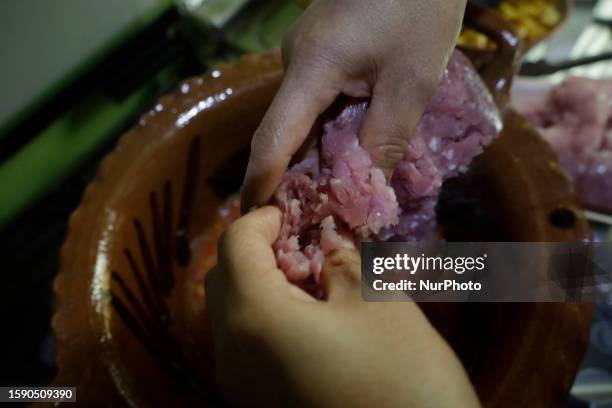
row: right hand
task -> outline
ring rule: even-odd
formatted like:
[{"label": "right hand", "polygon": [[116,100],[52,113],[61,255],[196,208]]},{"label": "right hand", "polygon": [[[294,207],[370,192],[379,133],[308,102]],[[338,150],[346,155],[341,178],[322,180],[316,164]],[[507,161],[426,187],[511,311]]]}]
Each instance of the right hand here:
[{"label": "right hand", "polygon": [[286,69],[284,81],[254,136],[249,163],[244,183],[242,211],[266,204],[279,184],[291,159],[305,141],[316,120],[340,94],[358,98],[371,98],[371,104],[360,133],[360,142],[371,155],[374,166],[381,168],[389,178],[403,156],[412,134],[441,77],[458,35],[465,7],[466,0],[315,0],[285,37],[282,49],[282,56]]}]

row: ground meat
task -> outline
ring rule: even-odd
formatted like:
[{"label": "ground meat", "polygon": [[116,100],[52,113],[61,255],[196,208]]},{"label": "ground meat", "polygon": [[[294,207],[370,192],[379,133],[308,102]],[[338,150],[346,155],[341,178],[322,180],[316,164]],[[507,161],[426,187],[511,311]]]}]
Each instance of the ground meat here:
[{"label": "ground meat", "polygon": [[550,92],[544,100],[518,103],[516,108],[528,118],[555,150],[562,165],[574,181],[577,192],[586,205],[600,209],[612,211],[612,80],[597,80],[574,77],[569,77]]},{"label": "ground meat", "polygon": [[394,172],[390,186],[386,184],[383,172],[373,166],[369,153],[359,145],[358,133],[368,108],[368,101],[349,101],[337,117],[324,123],[320,149],[311,151],[305,159],[288,170],[274,197],[274,202],[283,212],[283,220],[279,238],[274,246],[279,266],[286,274],[289,280],[317,296],[319,288],[319,277],[325,255],[343,245],[348,237],[357,243],[363,240],[414,240],[431,238],[435,230],[435,206],[444,180],[466,171],[469,164],[498,133],[501,127],[501,120],[491,96],[466,57],[458,51],[454,51],[442,79],[419,124],[403,159]]}]

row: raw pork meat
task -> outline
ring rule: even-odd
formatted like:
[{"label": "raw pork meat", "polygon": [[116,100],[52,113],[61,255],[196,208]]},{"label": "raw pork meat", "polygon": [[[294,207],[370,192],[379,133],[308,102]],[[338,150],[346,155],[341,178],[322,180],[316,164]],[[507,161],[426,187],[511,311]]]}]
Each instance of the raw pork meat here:
[{"label": "raw pork meat", "polygon": [[515,107],[528,118],[555,150],[562,165],[573,179],[578,194],[587,205],[612,212],[612,80],[597,80],[575,77],[569,77],[550,92],[546,98],[538,103],[520,103]]},{"label": "raw pork meat", "polygon": [[336,118],[325,123],[319,150],[312,150],[305,159],[288,170],[274,197],[274,202],[283,212],[283,220],[280,235],[274,246],[279,267],[285,272],[289,280],[315,295],[319,294],[319,277],[325,255],[342,246],[347,235],[357,243],[362,240],[413,240],[432,239],[435,229],[435,205],[444,180],[466,171],[470,163],[498,133],[501,127],[500,116],[491,96],[467,58],[458,51],[454,51],[442,79],[419,124],[402,160],[393,174],[390,186],[386,184],[383,172],[373,166],[368,152],[359,145],[358,133],[368,107],[367,101],[349,101]]}]

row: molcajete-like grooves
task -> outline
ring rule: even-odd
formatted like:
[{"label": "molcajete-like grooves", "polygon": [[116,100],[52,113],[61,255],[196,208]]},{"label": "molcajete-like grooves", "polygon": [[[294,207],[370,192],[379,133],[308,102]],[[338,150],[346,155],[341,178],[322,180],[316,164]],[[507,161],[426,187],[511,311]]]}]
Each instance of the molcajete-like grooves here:
[{"label": "molcajete-like grooves", "polygon": [[[204,296],[190,269],[189,242],[202,234],[215,235],[211,228],[218,206],[239,189],[248,156],[250,139],[282,80],[282,67],[278,53],[253,55],[182,83],[177,93],[165,97],[123,137],[115,151],[107,157],[70,220],[68,237],[62,251],[61,270],[56,282],[56,313],[53,323],[57,339],[59,372],[54,384],[78,386],[80,403],[92,405],[134,406],[173,405],[186,406],[223,405],[212,383],[212,364],[208,352],[210,338],[204,316]],[[586,346],[591,309],[587,304],[429,304],[422,307],[463,360],[485,406],[559,406],[566,397]],[[505,127],[503,133],[474,164],[469,180],[487,199],[482,203],[499,232],[499,241],[576,241],[589,236],[588,226],[569,182],[549,148],[522,118],[502,105]],[[575,221],[570,228],[551,225],[550,212],[561,210],[572,213]],[[501,87],[489,70],[486,81],[500,97],[509,79]]]}]

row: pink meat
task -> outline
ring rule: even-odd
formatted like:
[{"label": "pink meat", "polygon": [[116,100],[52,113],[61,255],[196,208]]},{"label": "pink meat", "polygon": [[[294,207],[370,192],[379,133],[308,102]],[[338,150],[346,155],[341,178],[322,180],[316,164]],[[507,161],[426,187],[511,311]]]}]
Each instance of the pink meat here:
[{"label": "pink meat", "polygon": [[274,197],[274,201],[284,215],[279,239],[274,246],[279,266],[287,275],[288,280],[316,295],[320,295],[319,278],[325,255],[342,246],[348,236],[357,244],[362,240],[416,240],[432,238],[436,228],[435,207],[444,180],[465,172],[469,164],[498,133],[501,127],[500,117],[490,94],[466,57],[458,51],[454,51],[442,79],[419,124],[402,160],[396,168],[389,187],[381,170],[373,166],[369,153],[359,145],[358,133],[368,108],[368,101],[349,101],[336,118],[325,123],[319,150],[312,150],[305,159],[288,170]]},{"label": "pink meat", "polygon": [[596,208],[612,211],[612,80],[597,80],[574,77],[568,77],[548,94],[547,98],[538,104],[519,104],[516,108],[528,118],[555,150],[562,165],[572,178],[579,196],[588,205]]}]

